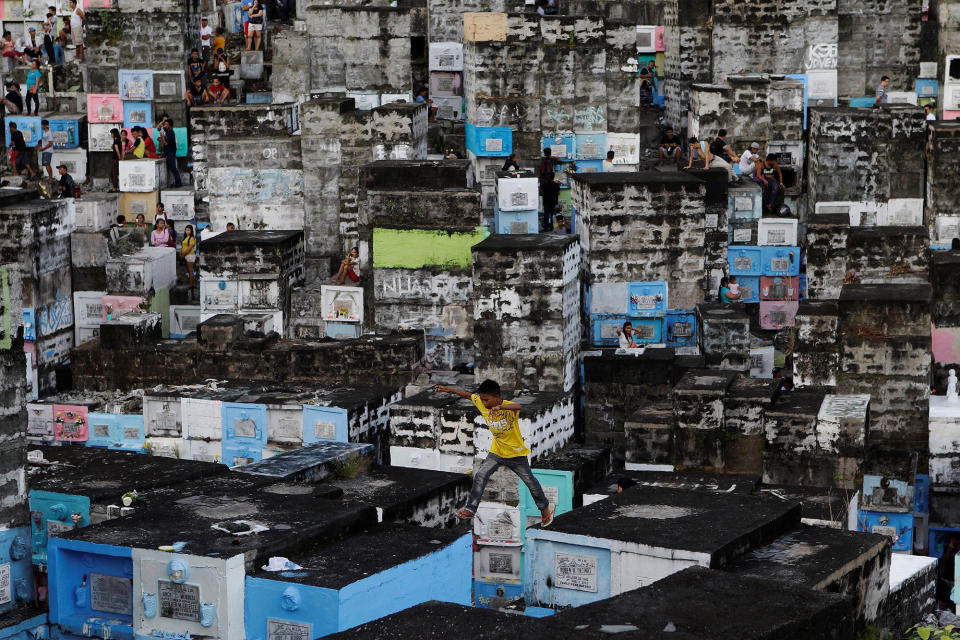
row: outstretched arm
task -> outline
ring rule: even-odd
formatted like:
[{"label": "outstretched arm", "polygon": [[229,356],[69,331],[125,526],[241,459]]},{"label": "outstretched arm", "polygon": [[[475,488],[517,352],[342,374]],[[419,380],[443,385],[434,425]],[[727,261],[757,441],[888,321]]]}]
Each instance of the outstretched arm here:
[{"label": "outstretched arm", "polygon": [[439,385],[434,386],[434,391],[438,393],[450,393],[458,396],[462,398],[469,399],[472,397],[472,394],[458,389],[446,387]]},{"label": "outstretched arm", "polygon": [[510,402],[504,402],[499,405],[496,409],[508,411],[514,411],[519,412],[523,409],[522,405],[516,403]]}]

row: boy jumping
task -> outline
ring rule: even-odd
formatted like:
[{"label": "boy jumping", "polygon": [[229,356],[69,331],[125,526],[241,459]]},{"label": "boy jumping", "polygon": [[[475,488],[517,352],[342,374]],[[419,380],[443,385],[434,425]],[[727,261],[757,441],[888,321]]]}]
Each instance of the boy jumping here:
[{"label": "boy jumping", "polygon": [[492,380],[485,380],[479,386],[476,394],[436,385],[434,391],[440,393],[450,393],[472,401],[483,417],[493,436],[493,443],[487,456],[475,474],[471,491],[467,505],[456,514],[462,518],[471,518],[475,516],[486,485],[491,475],[501,466],[509,467],[526,485],[542,515],[541,526],[546,527],[553,521],[555,505],[549,503],[538,480],[533,475],[527,456],[530,452],[523,440],[518,420],[522,405],[502,401],[500,385]]}]

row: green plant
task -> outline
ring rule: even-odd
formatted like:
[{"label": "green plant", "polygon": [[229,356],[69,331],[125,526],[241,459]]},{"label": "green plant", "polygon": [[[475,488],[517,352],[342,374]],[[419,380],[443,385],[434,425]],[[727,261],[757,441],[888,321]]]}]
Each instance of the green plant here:
[{"label": "green plant", "polygon": [[948,625],[941,629],[929,626],[923,626],[918,624],[908,629],[904,636],[904,640],[960,640],[960,631],[955,631],[955,625]]},{"label": "green plant", "polygon": [[89,28],[86,39],[86,43],[88,47],[104,44],[109,44],[114,45],[123,40],[124,35],[123,20],[119,11],[104,11],[98,13],[101,20],[98,28]]},{"label": "green plant", "polygon": [[366,456],[358,456],[338,462],[334,471],[335,476],[342,479],[350,479],[367,471],[372,465],[372,460]]}]

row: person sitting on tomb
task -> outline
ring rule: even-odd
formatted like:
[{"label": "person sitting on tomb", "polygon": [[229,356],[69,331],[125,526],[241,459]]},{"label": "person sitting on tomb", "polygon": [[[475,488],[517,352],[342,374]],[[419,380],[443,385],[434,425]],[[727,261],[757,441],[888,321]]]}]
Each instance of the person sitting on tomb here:
[{"label": "person sitting on tomb", "polygon": [[201,80],[198,78],[193,80],[186,93],[186,102],[188,106],[197,106],[203,104],[208,104],[211,100],[207,91],[203,86]]},{"label": "person sitting on tomb", "polygon": [[700,141],[695,137],[690,137],[688,141],[688,162],[684,169],[689,169],[693,168],[694,162],[703,162],[703,167],[699,168],[708,169],[712,157],[706,144]]},{"label": "person sitting on tomb", "polygon": [[739,301],[741,295],[738,290],[736,293],[732,292],[730,288],[730,279],[727,277],[722,277],[720,283],[719,299],[721,303],[728,304]]},{"label": "person sitting on tomb", "polygon": [[224,104],[229,100],[230,92],[228,88],[220,82],[219,77],[214,76],[207,90],[210,102],[214,104]]},{"label": "person sitting on tomb", "polygon": [[615,331],[617,332],[619,348],[623,349],[634,348],[639,348],[639,346],[633,339],[634,330],[631,322],[627,321],[619,328]]},{"label": "person sitting on tomb", "polygon": [[354,246],[347,255],[341,262],[340,268],[337,274],[331,281],[338,285],[344,285],[347,277],[354,283],[359,282],[359,275],[358,273],[360,261],[359,256],[359,248]]},{"label": "person sitting on tomb", "polygon": [[27,64],[27,60],[24,54],[24,52],[16,50],[16,43],[11,32],[7,30],[3,32],[2,38],[0,38],[0,51],[2,51],[2,56],[16,59],[21,64]]}]

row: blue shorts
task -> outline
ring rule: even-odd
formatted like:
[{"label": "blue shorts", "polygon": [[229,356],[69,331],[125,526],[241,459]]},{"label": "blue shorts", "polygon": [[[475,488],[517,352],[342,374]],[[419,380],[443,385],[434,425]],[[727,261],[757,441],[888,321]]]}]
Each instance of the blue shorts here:
[{"label": "blue shorts", "polygon": [[42,152],[42,166],[51,166],[52,158],[52,152]]}]

